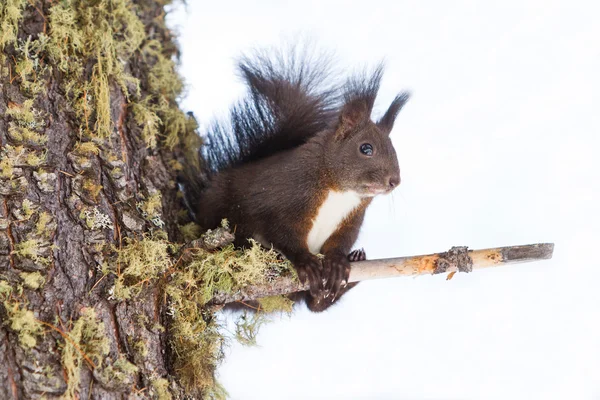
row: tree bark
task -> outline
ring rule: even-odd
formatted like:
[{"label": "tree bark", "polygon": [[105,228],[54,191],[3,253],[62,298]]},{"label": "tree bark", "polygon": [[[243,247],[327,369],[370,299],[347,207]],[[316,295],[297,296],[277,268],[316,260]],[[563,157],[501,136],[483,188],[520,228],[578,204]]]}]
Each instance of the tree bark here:
[{"label": "tree bark", "polygon": [[[133,240],[139,240],[144,233],[165,231],[173,241],[178,239],[177,224],[181,209],[175,182],[177,164],[173,157],[173,147],[194,129],[175,102],[182,89],[171,60],[177,50],[164,23],[164,0],[1,0],[0,13],[0,312],[0,399],[72,398],[89,399],[112,399],[158,397],[167,398],[178,391],[162,379],[169,377],[168,349],[161,309],[165,302],[156,285],[147,285],[136,300],[114,301],[110,292],[116,276],[102,274],[102,267],[113,263],[115,252]],[[94,359],[92,348],[95,332],[106,339]],[[73,365],[68,364],[70,356],[76,357]],[[95,331],[95,320],[101,328]]]}]

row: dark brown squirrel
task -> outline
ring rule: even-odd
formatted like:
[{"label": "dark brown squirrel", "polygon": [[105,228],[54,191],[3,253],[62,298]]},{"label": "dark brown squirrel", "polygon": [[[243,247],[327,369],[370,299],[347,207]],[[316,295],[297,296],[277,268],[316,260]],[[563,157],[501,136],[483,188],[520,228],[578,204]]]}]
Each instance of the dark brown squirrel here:
[{"label": "dark brown squirrel", "polygon": [[381,64],[370,73],[355,74],[340,85],[333,84],[327,61],[293,51],[288,54],[265,51],[242,57],[238,66],[248,90],[246,97],[232,107],[229,123],[215,123],[208,131],[201,151],[203,171],[184,191],[196,222],[205,229],[216,228],[225,217],[235,232],[237,246],[245,246],[249,237],[280,252],[293,263],[301,282],[309,282],[310,290],[305,301],[311,311],[323,311],[353,285],[347,284],[350,271],[350,260],[364,259],[364,252],[349,253],[357,238],[367,208],[374,196],[390,192],[401,183],[396,153],[389,136],[398,113],[409,98],[408,93],[399,93],[377,123],[370,119],[384,69]]}]

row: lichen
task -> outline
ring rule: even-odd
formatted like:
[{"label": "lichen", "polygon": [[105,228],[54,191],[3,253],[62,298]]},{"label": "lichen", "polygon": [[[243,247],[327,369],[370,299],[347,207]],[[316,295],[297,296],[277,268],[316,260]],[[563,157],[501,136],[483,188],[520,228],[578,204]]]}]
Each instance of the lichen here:
[{"label": "lichen", "polygon": [[38,236],[43,237],[49,238],[55,229],[51,225],[53,218],[48,212],[43,211],[39,213],[38,220],[35,227],[35,231]]},{"label": "lichen", "polygon": [[93,142],[89,141],[91,142],[79,142],[75,147],[74,152],[80,155],[88,156],[93,155],[98,155],[100,151],[99,147]]},{"label": "lichen", "polygon": [[21,209],[23,217],[23,219],[28,219],[36,212],[38,207],[30,200],[26,198],[22,201],[22,205]]},{"label": "lichen", "polygon": [[[18,301],[7,298],[3,303],[5,309],[7,314],[7,319],[5,322],[11,330],[15,331],[18,335],[20,345],[24,348],[29,349],[35,347],[37,343],[36,337],[43,335],[43,326],[36,318],[33,312],[27,309],[25,305],[18,302]],[[5,289],[0,288],[0,293],[5,292]],[[2,296],[6,298],[6,294]]]},{"label": "lichen", "polygon": [[18,126],[16,124],[10,123],[9,125],[8,134],[11,139],[16,142],[21,142],[26,143],[30,145],[36,145],[40,146],[46,144],[47,140],[48,140],[47,136],[34,131],[26,127]]},{"label": "lichen", "polygon": [[258,299],[258,302],[260,306],[260,311],[268,314],[276,312],[283,312],[289,314],[291,313],[293,308],[294,302],[288,298],[284,296],[271,296]]},{"label": "lichen", "polygon": [[137,208],[140,212],[143,218],[151,222],[156,226],[160,228],[164,227],[164,221],[162,220],[160,212],[162,208],[162,195],[160,192],[156,191],[149,196],[147,200],[137,202],[136,205]]},{"label": "lichen", "polygon": [[150,381],[152,392],[157,400],[172,400],[172,396],[169,390],[169,383],[167,379],[163,378],[157,378]]},{"label": "lichen", "polygon": [[87,227],[92,230],[109,229],[115,229],[110,218],[108,215],[102,213],[96,206],[92,209],[83,209],[80,214],[80,218],[84,219]]},{"label": "lichen", "polygon": [[8,299],[13,290],[13,288],[8,282],[4,280],[0,280],[0,300],[4,300]]},{"label": "lichen", "polygon": [[[91,136],[109,137],[114,128],[110,110],[110,81],[116,82],[127,98],[130,94],[128,83],[139,88],[139,82],[125,71],[123,60],[128,60],[139,47],[146,35],[143,24],[135,13],[132,3],[128,0],[66,0],[51,7],[49,21],[50,34],[49,53],[50,59],[68,77],[65,88],[69,94],[79,120],[82,132]],[[90,76],[86,76],[84,65],[92,61]]]},{"label": "lichen", "polygon": [[[212,252],[201,249],[192,249],[191,260],[172,274],[170,282],[165,289],[170,298],[169,313],[172,318],[170,329],[173,338],[172,345],[175,355],[175,369],[184,387],[191,388],[198,388],[206,392],[219,386],[214,377],[214,372],[223,356],[222,347],[225,341],[214,313],[206,306],[215,292],[233,292],[248,285],[268,283],[277,276],[292,273],[290,263],[279,258],[275,251],[262,249],[256,242],[251,241],[251,246],[245,250],[235,248],[231,245],[217,251]],[[264,318],[264,311],[258,318]]]},{"label": "lichen", "polygon": [[144,288],[144,284],[150,284],[169,268],[172,264],[171,254],[178,248],[166,240],[166,234],[161,231],[151,234],[145,234],[141,240],[125,239],[125,245],[119,249],[115,249],[117,255],[116,262],[108,268],[108,271],[116,276],[115,282],[110,292],[111,298],[118,300],[129,299],[138,295]]},{"label": "lichen", "polygon": [[46,93],[46,80],[42,78],[51,68],[41,61],[46,46],[48,42],[48,38],[44,33],[40,33],[38,39],[32,41],[32,36],[28,36],[26,40],[19,40],[18,44],[15,49],[17,53],[15,72],[20,79],[20,86],[23,93],[30,95],[34,97],[41,93]]},{"label": "lichen", "polygon": [[36,290],[43,286],[45,283],[45,278],[40,274],[42,273],[35,271],[37,272],[20,272],[20,276],[23,281],[23,285],[31,289]]},{"label": "lichen", "polygon": [[19,257],[28,258],[35,262],[46,266],[51,264],[51,257],[45,256],[44,255],[49,244],[42,239],[34,238],[20,242],[15,245],[15,249],[10,253]]},{"label": "lichen", "polygon": [[121,355],[117,360],[102,367],[100,373],[101,380],[113,386],[119,386],[130,385],[135,382],[135,376],[139,370],[137,366],[127,360],[125,356]]},{"label": "lichen", "polygon": [[84,363],[84,356],[96,366],[100,366],[104,358],[108,353],[110,348],[108,339],[106,336],[104,323],[98,320],[94,308],[85,308],[81,310],[81,316],[73,325],[71,330],[67,334],[70,340],[66,340],[62,352],[62,362],[65,372],[67,380],[67,389],[64,395],[64,399],[76,399],[79,389],[81,369]]},{"label": "lichen", "polygon": [[200,226],[194,222],[190,222],[184,225],[178,226],[184,242],[189,242],[200,237],[202,230]]},{"label": "lichen", "polygon": [[32,129],[39,127],[39,122],[36,116],[37,111],[33,108],[33,99],[27,99],[21,104],[10,102],[6,111],[6,115],[11,117],[14,122],[20,126],[25,127]]},{"label": "lichen", "polygon": [[34,150],[25,148],[24,146],[14,146],[6,144],[8,145],[3,146],[0,152],[0,178],[7,179],[11,179],[15,177],[16,172],[16,168],[29,167],[36,167],[44,163],[46,158],[46,153],[37,152]]},{"label": "lichen", "polygon": [[16,42],[19,24],[22,18],[22,12],[27,4],[27,0],[3,0],[0,4],[0,64],[4,64],[5,58],[4,50],[6,46],[15,42]]},{"label": "lichen", "polygon": [[246,346],[254,346],[257,344],[256,339],[260,327],[268,321],[263,313],[255,312],[244,312],[236,321],[236,338],[239,343]]},{"label": "lichen", "polygon": [[162,122],[156,113],[147,104],[149,98],[146,98],[146,102],[134,103],[132,109],[136,123],[142,127],[142,138],[148,148],[152,148],[156,147],[159,133],[159,127]]}]

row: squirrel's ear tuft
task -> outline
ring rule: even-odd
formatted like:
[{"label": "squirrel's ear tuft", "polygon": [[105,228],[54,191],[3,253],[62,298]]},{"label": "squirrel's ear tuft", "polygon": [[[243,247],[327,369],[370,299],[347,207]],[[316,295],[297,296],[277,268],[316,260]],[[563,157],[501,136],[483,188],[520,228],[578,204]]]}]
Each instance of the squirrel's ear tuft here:
[{"label": "squirrel's ear tuft", "polygon": [[385,133],[389,135],[393,127],[396,118],[399,112],[407,102],[410,96],[409,92],[404,92],[397,95],[386,112],[377,123],[377,126]]},{"label": "squirrel's ear tuft", "polygon": [[336,137],[343,139],[348,136],[348,135],[354,128],[370,118],[370,113],[367,105],[364,101],[358,100],[351,101],[345,104],[342,109],[339,119],[339,123],[336,132]]}]

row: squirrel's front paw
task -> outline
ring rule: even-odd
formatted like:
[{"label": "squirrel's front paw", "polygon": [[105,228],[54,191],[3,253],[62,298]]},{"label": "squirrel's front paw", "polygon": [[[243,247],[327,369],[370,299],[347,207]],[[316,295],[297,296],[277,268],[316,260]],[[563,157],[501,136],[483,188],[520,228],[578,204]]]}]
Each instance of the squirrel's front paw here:
[{"label": "squirrel's front paw", "polygon": [[323,278],[326,278],[325,289],[333,296],[331,301],[334,301],[338,295],[342,286],[346,286],[348,282],[350,271],[350,263],[347,255],[339,253],[326,254],[323,263]]},{"label": "squirrel's front paw", "polygon": [[312,296],[316,296],[322,289],[322,264],[320,259],[314,255],[308,254],[296,260],[295,266],[300,282],[303,284],[308,281],[310,288],[310,292]]}]

